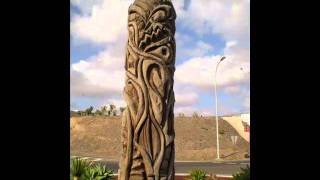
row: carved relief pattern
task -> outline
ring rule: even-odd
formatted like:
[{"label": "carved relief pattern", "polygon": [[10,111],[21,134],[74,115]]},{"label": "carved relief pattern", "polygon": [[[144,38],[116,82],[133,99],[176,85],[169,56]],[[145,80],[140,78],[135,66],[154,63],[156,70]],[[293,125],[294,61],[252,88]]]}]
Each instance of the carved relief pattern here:
[{"label": "carved relief pattern", "polygon": [[124,180],[146,179],[155,180],[174,179],[174,157],[175,153],[174,146],[174,116],[173,111],[175,99],[173,89],[173,77],[175,69],[175,54],[176,49],[174,36],[175,32],[175,21],[176,15],[171,1],[167,0],[135,0],[133,4],[129,7],[128,24],[128,28],[129,36],[127,46],[126,60],[125,64],[126,76],[124,95],[127,107],[123,114],[122,125],[122,139],[123,149],[120,162],[120,171],[119,179]]}]

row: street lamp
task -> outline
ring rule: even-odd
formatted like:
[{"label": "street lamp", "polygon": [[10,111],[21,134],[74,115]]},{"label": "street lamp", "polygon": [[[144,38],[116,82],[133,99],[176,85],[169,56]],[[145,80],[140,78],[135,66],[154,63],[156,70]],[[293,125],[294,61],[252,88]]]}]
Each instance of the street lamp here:
[{"label": "street lamp", "polygon": [[214,80],[215,96],[215,102],[216,106],[215,110],[216,126],[216,130],[217,146],[217,160],[221,159],[220,158],[220,154],[219,139],[219,132],[218,115],[218,108],[217,91],[217,79],[216,81],[217,76],[217,72],[219,64],[225,59],[227,58],[224,55],[219,61],[217,64],[215,74]]}]

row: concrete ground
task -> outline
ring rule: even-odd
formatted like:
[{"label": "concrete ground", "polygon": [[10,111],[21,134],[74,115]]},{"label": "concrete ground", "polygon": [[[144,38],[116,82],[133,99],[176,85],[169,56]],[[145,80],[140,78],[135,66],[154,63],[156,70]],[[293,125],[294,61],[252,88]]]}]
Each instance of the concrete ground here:
[{"label": "concrete ground", "polygon": [[[196,169],[201,169],[205,171],[209,174],[211,173],[221,175],[231,175],[236,173],[240,171],[240,167],[241,167],[245,168],[248,164],[250,167],[250,160],[240,160],[232,161],[229,160],[225,161],[214,161],[210,162],[210,161],[205,162],[197,161],[176,161],[175,163],[175,167],[176,173],[189,173],[191,170]],[[119,169],[119,165],[118,161],[112,160],[105,160],[101,158],[82,157],[85,159],[87,159],[96,163],[100,163],[105,165],[116,173],[117,173],[118,169]]]}]

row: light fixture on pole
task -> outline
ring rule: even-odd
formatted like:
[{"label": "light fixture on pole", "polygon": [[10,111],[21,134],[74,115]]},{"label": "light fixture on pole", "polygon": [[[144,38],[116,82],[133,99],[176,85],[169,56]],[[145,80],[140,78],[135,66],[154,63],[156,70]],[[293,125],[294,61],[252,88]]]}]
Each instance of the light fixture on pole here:
[{"label": "light fixture on pole", "polygon": [[219,139],[219,131],[218,114],[218,107],[217,90],[217,72],[219,64],[225,59],[227,58],[224,55],[219,61],[217,64],[215,74],[214,80],[215,82],[214,81],[215,95],[215,111],[216,127],[216,135],[217,141],[216,139],[217,143],[217,160],[221,159],[220,158],[220,154]]}]

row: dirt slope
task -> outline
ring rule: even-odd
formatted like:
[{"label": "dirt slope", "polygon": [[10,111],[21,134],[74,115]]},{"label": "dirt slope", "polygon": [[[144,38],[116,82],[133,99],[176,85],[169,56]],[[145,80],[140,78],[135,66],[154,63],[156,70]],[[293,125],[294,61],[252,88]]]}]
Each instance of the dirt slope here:
[{"label": "dirt slope", "polygon": [[[100,157],[107,159],[119,160],[121,149],[120,137],[121,117],[72,117],[70,121],[71,141],[71,155],[81,156]],[[175,118],[175,128],[176,136],[175,140],[176,148],[176,160],[190,160],[199,161],[214,160],[216,157],[216,146],[215,123],[214,117],[206,118],[194,118],[187,117],[183,118]],[[220,152],[222,157],[227,156],[223,159],[243,159],[244,155],[249,150],[249,144],[239,136],[237,145],[233,146],[230,135],[239,135],[226,121],[220,120],[219,127],[220,131],[224,131],[224,134],[220,134]],[[229,155],[236,151],[241,151],[233,155]]]}]

